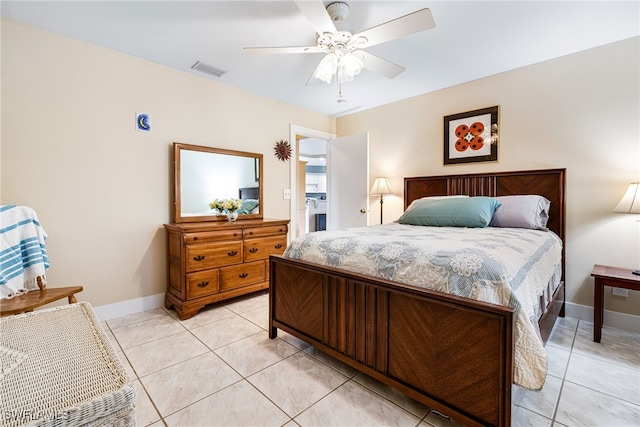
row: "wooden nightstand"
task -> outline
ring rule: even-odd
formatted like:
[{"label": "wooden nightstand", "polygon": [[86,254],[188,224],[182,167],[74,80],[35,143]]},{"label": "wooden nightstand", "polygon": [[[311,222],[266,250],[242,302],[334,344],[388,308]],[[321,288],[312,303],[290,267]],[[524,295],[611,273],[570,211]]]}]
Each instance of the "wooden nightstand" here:
[{"label": "wooden nightstand", "polygon": [[606,286],[623,288],[640,291],[640,276],[632,274],[633,269],[622,268],[599,265],[595,265],[591,274],[595,279],[594,296],[594,342],[601,342],[601,330],[603,325],[604,297],[604,287]]}]

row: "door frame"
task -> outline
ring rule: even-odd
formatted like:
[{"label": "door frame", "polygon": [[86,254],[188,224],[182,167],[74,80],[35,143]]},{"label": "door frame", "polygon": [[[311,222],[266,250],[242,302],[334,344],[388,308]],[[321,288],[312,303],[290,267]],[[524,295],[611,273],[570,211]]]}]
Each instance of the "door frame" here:
[{"label": "door frame", "polygon": [[327,140],[336,139],[336,134],[293,124],[290,124],[290,139],[293,152],[293,157],[290,161],[290,185],[291,189],[290,212],[290,230],[293,230],[289,234],[291,239],[295,237],[295,230],[297,230],[297,210],[300,203],[305,203],[297,199],[297,184],[298,180],[297,171],[297,165],[299,158],[299,146],[298,141],[299,137],[308,138],[314,138]]}]

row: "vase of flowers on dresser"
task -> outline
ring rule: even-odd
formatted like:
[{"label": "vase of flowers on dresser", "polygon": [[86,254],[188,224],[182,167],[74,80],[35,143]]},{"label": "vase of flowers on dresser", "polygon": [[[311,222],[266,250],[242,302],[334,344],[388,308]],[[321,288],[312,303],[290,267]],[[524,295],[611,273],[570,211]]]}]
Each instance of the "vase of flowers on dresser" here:
[{"label": "vase of flowers on dresser", "polygon": [[209,204],[210,208],[216,210],[221,215],[226,215],[228,222],[235,222],[238,217],[238,211],[242,206],[242,200],[238,199],[228,198],[226,199],[216,199]]},{"label": "vase of flowers on dresser", "polygon": [[227,218],[228,222],[234,222],[237,220],[238,216],[238,212],[236,211],[229,211],[231,212],[227,212]]}]

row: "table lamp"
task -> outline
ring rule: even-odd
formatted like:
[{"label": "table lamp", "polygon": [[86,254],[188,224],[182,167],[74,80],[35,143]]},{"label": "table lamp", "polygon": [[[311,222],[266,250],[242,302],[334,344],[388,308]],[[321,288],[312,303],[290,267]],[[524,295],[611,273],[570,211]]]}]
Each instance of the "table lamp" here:
[{"label": "table lamp", "polygon": [[[640,214],[640,182],[635,182],[630,184],[627,190],[621,200],[612,212],[618,213],[635,214]],[[640,269],[638,269],[633,271],[633,274],[640,275]]]},{"label": "table lamp", "polygon": [[384,195],[392,194],[389,183],[388,178],[384,177],[377,177],[374,181],[373,185],[370,192],[370,195],[380,195],[380,221],[383,225],[383,199]]}]

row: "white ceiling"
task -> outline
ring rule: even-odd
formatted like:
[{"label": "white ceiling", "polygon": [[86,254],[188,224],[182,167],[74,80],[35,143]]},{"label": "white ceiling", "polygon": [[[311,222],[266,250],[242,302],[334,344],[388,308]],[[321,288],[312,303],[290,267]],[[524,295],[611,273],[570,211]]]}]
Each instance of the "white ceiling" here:
[{"label": "white ceiling", "polygon": [[[89,42],[173,68],[332,116],[363,110],[583,50],[640,35],[640,1],[369,1],[351,0],[349,20],[355,33],[425,7],[430,8],[436,24],[434,29],[368,48],[369,52],[405,67],[406,71],[394,79],[389,79],[365,70],[353,81],[342,86],[347,103],[337,103],[337,89],[335,85],[304,86],[323,54],[258,55],[245,53],[242,47],[281,46],[311,46],[315,44],[315,31],[293,1],[41,1],[3,1],[0,6],[3,17]],[[190,68],[196,60],[229,71],[219,78],[208,76]]]}]

